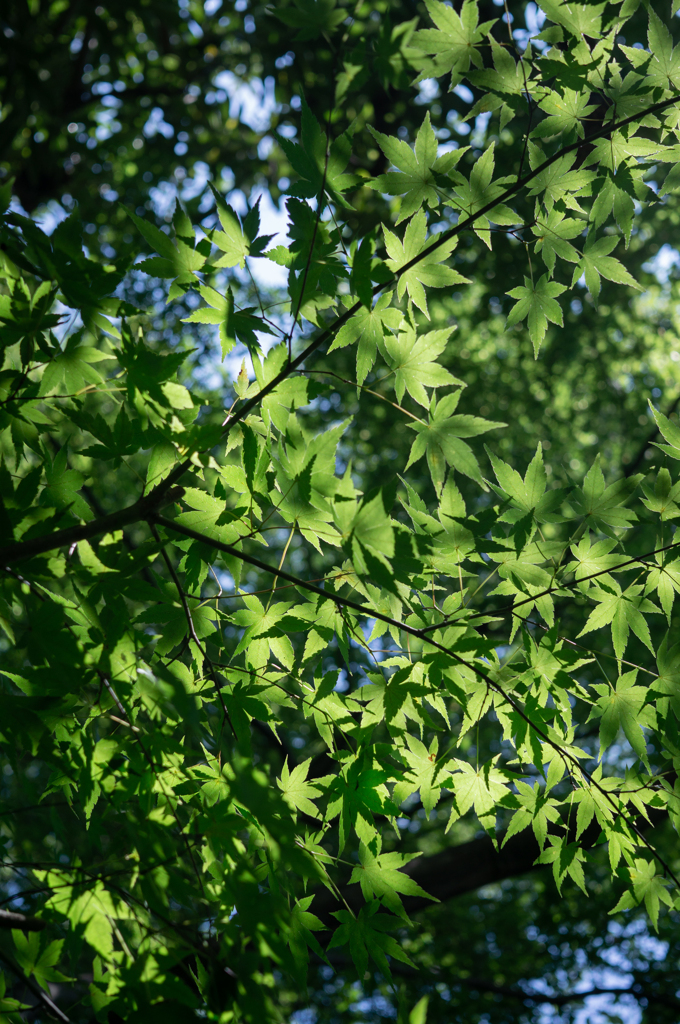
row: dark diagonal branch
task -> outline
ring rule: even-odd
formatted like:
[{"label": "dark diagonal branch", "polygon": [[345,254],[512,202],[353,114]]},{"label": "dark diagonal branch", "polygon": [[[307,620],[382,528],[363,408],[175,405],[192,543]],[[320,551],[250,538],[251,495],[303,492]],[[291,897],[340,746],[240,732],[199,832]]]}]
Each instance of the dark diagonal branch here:
[{"label": "dark diagonal branch", "polygon": [[47,926],[47,921],[34,917],[28,917],[20,913],[10,911],[0,910],[0,929],[15,929],[34,932],[41,931]]}]

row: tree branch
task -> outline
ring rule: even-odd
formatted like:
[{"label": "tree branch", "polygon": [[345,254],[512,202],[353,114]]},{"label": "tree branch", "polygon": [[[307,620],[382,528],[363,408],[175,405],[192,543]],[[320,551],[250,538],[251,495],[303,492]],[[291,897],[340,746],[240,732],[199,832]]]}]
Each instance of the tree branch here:
[{"label": "tree branch", "polygon": [[19,929],[23,931],[42,931],[47,925],[47,921],[34,917],[28,917],[20,913],[2,910],[0,910],[0,928],[5,929]]},{"label": "tree branch", "polygon": [[163,494],[150,494],[141,498],[131,506],[81,525],[71,527],[25,541],[12,544],[0,549],[0,566],[9,565],[47,552],[62,547],[70,547],[82,540],[88,540],[123,528],[150,517],[160,508],[178,499],[183,492],[181,488],[175,488]]},{"label": "tree branch", "polygon": [[[468,842],[447,848],[434,855],[419,857],[400,869],[437,900],[444,902],[472,892],[484,886],[546,868],[535,863],[542,851],[530,827],[503,843],[503,835],[498,836],[498,850],[487,835]],[[338,924],[330,915],[338,906],[338,901],[328,889],[317,891],[311,910],[332,928]],[[364,902],[359,883],[340,887],[342,897],[353,911],[357,912]],[[403,896],[402,901],[408,915],[433,907],[432,900],[419,896]],[[584,849],[592,848],[599,840],[602,828],[594,821],[583,833],[580,842]],[[657,827],[667,819],[667,811],[650,809],[650,824],[645,822],[645,828]],[[571,840],[575,839],[577,827],[573,824],[569,834]]]}]

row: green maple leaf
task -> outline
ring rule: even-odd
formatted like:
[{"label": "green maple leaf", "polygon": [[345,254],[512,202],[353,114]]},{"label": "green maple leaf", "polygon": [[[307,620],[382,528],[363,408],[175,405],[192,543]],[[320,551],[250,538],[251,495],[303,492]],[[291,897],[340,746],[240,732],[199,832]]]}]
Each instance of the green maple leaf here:
[{"label": "green maple leaf", "polygon": [[566,496],[564,489],[552,489],[546,492],[547,477],[543,461],[542,446],[539,441],[535,455],[528,467],[524,479],[513,469],[486,449],[500,487],[494,489],[503,499],[509,499],[512,506],[519,514],[507,513],[499,521],[517,522],[519,518],[530,514],[539,522],[562,522],[563,517],[554,513]]},{"label": "green maple leaf", "polygon": [[556,91],[551,93],[539,102],[539,108],[548,115],[531,133],[531,138],[551,138],[557,135],[566,135],[571,131],[575,129],[579,137],[583,139],[584,133],[582,122],[596,109],[596,105],[589,103],[589,93],[564,88],[561,93]]},{"label": "green maple leaf", "polygon": [[299,29],[295,37],[299,41],[315,39],[322,34],[332,34],[346,18],[346,10],[337,7],[337,0],[294,0],[294,7],[273,9],[272,13],[289,27]]},{"label": "green maple leaf", "polygon": [[642,474],[622,478],[607,486],[600,465],[600,457],[599,453],[587,474],[574,502],[574,507],[578,514],[585,516],[592,527],[597,528],[614,538],[613,529],[626,529],[638,519],[634,512],[624,507],[642,478]]},{"label": "green maple leaf", "polygon": [[385,244],[389,257],[386,261],[387,267],[396,274],[399,274],[397,293],[400,300],[406,290],[415,305],[429,318],[425,288],[440,288],[457,283],[470,283],[468,279],[452,269],[441,265],[451,254],[457,243],[455,238],[443,243],[399,275],[400,268],[414,260],[430,245],[434,243],[434,238],[427,238],[427,225],[425,213],[422,209],[408,223],[402,241],[388,229],[384,227]]},{"label": "green maple leaf", "polygon": [[560,820],[557,801],[550,799],[537,782],[532,786],[524,782],[518,781],[515,783],[517,790],[516,798],[521,806],[513,815],[504,836],[503,845],[514,835],[531,825],[541,849],[545,846],[550,821],[554,823]]},{"label": "green maple leaf", "polygon": [[254,307],[239,310],[235,309],[232,287],[227,288],[227,295],[223,296],[213,288],[207,285],[199,285],[199,292],[209,305],[193,312],[181,322],[219,325],[219,334],[221,342],[223,360],[239,340],[250,349],[259,349],[260,345],[255,332],[270,334],[275,333],[262,317],[253,315]]},{"label": "green maple leaf", "polygon": [[364,978],[370,956],[388,979],[392,976],[386,954],[412,967],[412,962],[399,944],[386,932],[393,928],[398,919],[378,912],[380,904],[376,899],[361,907],[359,914],[355,916],[348,910],[337,911],[332,914],[340,923],[329,942],[328,949],[347,944],[360,978]]},{"label": "green maple leaf", "polygon": [[[244,594],[242,598],[246,607],[234,613],[233,620],[238,626],[245,627],[245,631],[234,653],[236,655],[247,649],[249,654],[257,659],[264,652],[266,661],[266,653],[269,649],[274,656],[280,659],[286,667],[291,667],[295,658],[291,642],[285,631],[278,627],[278,623],[286,614],[291,606],[291,602],[278,602],[265,608],[257,596]],[[262,639],[258,645],[258,637]]]},{"label": "green maple leaf", "polygon": [[667,417],[653,406],[650,400],[649,405],[660,432],[667,444],[651,442],[657,447],[666,454],[675,459],[680,461],[680,428]]},{"label": "green maple leaf", "polygon": [[389,515],[393,500],[393,493],[388,489],[378,488],[366,494],[359,505],[354,501],[345,500],[341,497],[334,504],[335,521],[342,535],[344,548],[353,561],[355,570],[363,575],[370,575],[388,589],[394,590],[393,572],[389,559],[393,557],[395,550],[394,527]]},{"label": "green maple leaf", "polygon": [[585,885],[585,879],[583,870],[584,852],[576,842],[569,842],[567,837],[560,837],[549,834],[548,839],[550,846],[544,850],[535,863],[540,864],[552,864],[555,881],[559,893],[566,877],[570,876],[584,892],[587,892]]},{"label": "green maple leaf", "polygon": [[[469,180],[465,179],[462,174],[455,174],[456,184],[455,192],[456,200],[447,200],[447,204],[456,209],[462,215],[470,216],[502,195],[505,186],[502,181],[492,182],[495,165],[495,143],[492,142],[473,166]],[[517,224],[520,219],[512,209],[501,203],[496,206],[485,215],[477,218],[474,224],[473,229],[480,239],[491,249],[491,237],[490,222],[502,225]]]},{"label": "green maple leaf", "polygon": [[529,332],[533,345],[536,358],[546,333],[549,321],[559,326],[563,326],[563,317],[562,310],[555,298],[566,290],[565,286],[551,280],[544,273],[535,285],[525,276],[525,285],[516,287],[506,293],[511,297],[518,300],[508,315],[507,326],[512,326],[527,318]]},{"label": "green maple leaf", "polygon": [[91,364],[114,358],[114,356],[93,347],[81,344],[82,330],[68,337],[64,350],[51,360],[45,368],[40,384],[39,394],[44,397],[56,388],[63,388],[66,394],[75,394],[90,385],[100,385],[103,381],[103,377]]},{"label": "green maple leaf", "polygon": [[590,222],[592,228],[597,228],[604,224],[612,211],[617,224],[626,237],[626,245],[630,240],[635,209],[635,200],[644,200],[645,194],[638,195],[637,182],[629,173],[628,167],[620,167],[615,174],[606,168],[603,175],[598,178],[595,197],[590,210]]},{"label": "green maple leaf", "polygon": [[16,959],[26,975],[34,977],[38,983],[45,991],[49,992],[49,982],[64,982],[69,980],[53,966],[60,960],[64,940],[55,940],[48,944],[41,953],[41,941],[40,933],[34,932],[24,935],[20,930],[13,930],[12,935],[14,942]]},{"label": "green maple leaf", "polygon": [[597,301],[601,285],[601,276],[618,284],[624,284],[641,291],[641,287],[619,261],[608,255],[616,246],[618,242],[618,237],[603,237],[591,243],[589,234],[583,254],[574,271],[572,282],[572,288],[583,274],[587,286],[593,298]]},{"label": "green maple leaf", "polygon": [[288,759],[286,758],[281,774],[277,781],[277,786],[281,791],[286,802],[294,811],[300,811],[314,818],[319,818],[320,814],[312,800],[319,797],[323,791],[312,783],[306,780],[311,762],[311,757],[295,767],[291,773],[288,767]]},{"label": "green maple leaf", "polygon": [[670,699],[676,717],[680,718],[680,644],[669,646],[669,634],[667,634],[659,647],[657,654],[657,662],[658,678],[652,683],[654,692]]},{"label": "green maple leaf", "polygon": [[658,567],[650,569],[647,578],[645,589],[645,596],[656,589],[662,607],[670,625],[672,610],[676,593],[680,593],[680,559],[674,559],[665,553],[659,552],[655,555]]},{"label": "green maple leaf", "polygon": [[670,33],[655,11],[650,6],[649,11],[648,43],[652,58],[648,66],[645,87],[668,89],[670,85],[674,90],[680,86],[680,47],[674,47]]},{"label": "green maple leaf", "polygon": [[452,811],[449,826],[459,816],[463,816],[472,808],[485,829],[489,830],[494,827],[497,803],[508,794],[508,782],[504,775],[489,762],[477,769],[468,763],[456,758],[450,762],[451,766],[457,766],[458,770],[452,776],[446,787],[453,788],[456,799],[456,807]]},{"label": "green maple leaf", "polygon": [[336,202],[348,209],[352,209],[341,194],[356,185],[359,179],[355,175],[345,173],[351,152],[351,138],[346,132],[333,141],[328,138],[326,130],[322,129],[303,98],[302,109],[300,145],[282,136],[278,136],[278,141],[300,179],[288,190],[291,195],[307,199],[316,198],[324,191]]},{"label": "green maple leaf", "polygon": [[437,184],[437,175],[444,175],[459,161],[468,146],[437,157],[438,146],[428,112],[417,134],[414,150],[403,140],[385,135],[368,126],[383,152],[398,171],[380,175],[366,184],[371,188],[386,194],[403,196],[397,224],[408,218],[426,204],[435,209],[440,203],[440,190]]},{"label": "green maple leaf", "polygon": [[403,328],[397,335],[387,334],[383,340],[383,350],[388,364],[395,374],[395,389],[397,400],[401,403],[405,390],[421,405],[427,407],[431,401],[424,387],[434,388],[457,384],[462,386],[463,382],[454,377],[442,366],[437,362],[437,357],[445,350],[449,337],[456,328],[450,328],[433,331],[417,337],[415,328],[409,321],[404,321]]},{"label": "green maple leaf", "polygon": [[571,3],[566,0],[547,0],[543,8],[550,20],[565,27],[570,33],[580,39],[584,35],[588,36],[593,39],[599,39],[602,34],[602,15],[607,5],[606,3],[597,4]]},{"label": "green maple leaf", "polygon": [[613,580],[612,584],[602,584],[591,589],[588,595],[599,603],[591,613],[579,637],[593,630],[611,624],[612,639],[616,658],[622,659],[627,645],[630,628],[653,654],[654,652],[648,625],[643,613],[658,613],[659,609],[650,601],[643,597],[643,585],[631,585],[623,592],[617,582]]},{"label": "green maple leaf", "polygon": [[[502,95],[519,96],[524,92],[529,75],[527,64],[523,65],[522,60],[517,61],[507,47],[500,45],[490,36],[492,58],[494,67],[483,71],[471,71],[467,76],[468,80],[480,89],[488,89]],[[490,109],[486,96],[474,106],[468,116],[472,118],[484,110]]]},{"label": "green maple leaf", "polygon": [[359,847],[359,858],[360,864],[354,867],[349,883],[359,883],[366,902],[376,897],[387,907],[395,913],[407,919],[399,895],[416,896],[428,898],[438,902],[434,897],[430,897],[418,884],[400,869],[421,854],[404,854],[397,852],[375,854],[369,846],[361,843]]},{"label": "green maple leaf", "polygon": [[[179,235],[173,240],[153,224],[144,220],[128,209],[127,212],[140,232],[158,256],[145,259],[138,267],[151,275],[166,278],[178,278],[180,283],[193,284],[195,272],[201,270],[206,261],[207,255],[194,248],[191,240]],[[179,226],[187,231],[183,218]],[[194,230],[189,226],[192,236]]]},{"label": "green maple leaf", "polygon": [[[592,543],[592,538],[589,530],[577,545],[571,545],[571,551],[575,559],[567,565],[566,569],[569,573],[574,572],[576,581],[582,581],[593,575],[619,566],[625,559],[624,555],[611,553],[618,543],[616,540],[602,540]],[[612,577],[606,573],[598,578],[607,585],[613,582]],[[578,588],[587,593],[588,587],[588,582],[582,582]],[[634,563],[630,568],[635,568]]]},{"label": "green maple leaf", "polygon": [[327,817],[330,821],[335,815],[340,814],[340,836],[339,849],[343,849],[353,828],[365,840],[374,838],[376,832],[373,820],[373,814],[397,814],[398,810],[391,800],[385,784],[390,777],[388,773],[378,768],[362,767],[359,761],[355,760],[330,784],[328,791],[331,798],[327,812]]},{"label": "green maple leaf", "polygon": [[[556,202],[561,200],[567,208],[583,213],[577,199],[578,195],[590,195],[592,182],[596,179],[596,172],[581,169],[571,170],[576,158],[576,152],[566,155],[553,163],[538,174],[529,185],[528,196],[539,196],[546,209],[550,211]],[[530,141],[528,147],[531,169],[536,170],[544,160],[544,155],[538,146]]]},{"label": "green maple leaf", "polygon": [[600,739],[600,749],[599,756],[614,743],[621,728],[632,747],[641,759],[646,760],[646,745],[641,726],[652,722],[642,713],[648,693],[648,687],[636,686],[637,669],[619,676],[614,687],[604,684],[596,684],[592,687],[600,696],[589,717],[589,721],[600,717],[599,735]]},{"label": "green maple leaf", "polygon": [[[189,629],[185,611],[182,605],[170,599],[144,608],[134,620],[140,623],[152,623],[161,627],[156,649],[158,654],[163,655],[169,652],[187,636]],[[215,612],[209,606],[200,607],[194,599],[188,599],[194,630],[200,640],[213,633],[215,628],[214,622]]]},{"label": "green maple leaf", "polygon": [[362,307],[338,332],[328,352],[353,344],[357,344],[357,382],[362,385],[375,361],[377,350],[382,347],[384,337],[388,329],[397,330],[404,320],[402,312],[390,306],[393,293],[389,292],[380,296],[372,308]]},{"label": "green maple leaf", "polygon": [[10,294],[0,295],[0,324],[2,328],[2,348],[26,339],[31,342],[44,331],[63,322],[63,316],[51,312],[54,303],[56,288],[48,281],[43,281],[36,289],[33,295],[22,287],[23,282],[15,281]]},{"label": "green maple leaf", "polygon": [[273,235],[258,236],[260,220],[259,209],[260,198],[246,216],[242,222],[234,210],[225,201],[210,182],[209,184],[214,196],[222,231],[215,229],[209,233],[209,238],[223,255],[211,257],[209,262],[211,266],[216,268],[245,267],[245,261],[248,256],[260,256]]},{"label": "green maple leaf", "polygon": [[[408,770],[402,781],[398,782],[393,791],[393,801],[401,805],[413,792],[420,791],[421,799],[427,815],[435,807],[441,795],[441,789],[445,775],[437,758],[438,748],[438,740],[435,735],[429,749],[417,738],[407,733],[405,737],[407,745],[401,748],[401,756],[408,766]],[[388,692],[393,683],[394,677],[388,685]],[[384,702],[388,703],[387,693]]]},{"label": "green maple leaf", "polygon": [[566,261],[576,263],[579,259],[579,253],[568,240],[581,234],[583,230],[583,223],[573,218],[565,218],[564,214],[553,207],[549,211],[547,216],[542,214],[540,206],[537,202],[535,217],[536,222],[532,227],[532,231],[537,237],[535,248],[536,252],[541,252],[543,260],[552,276],[554,272],[556,257],[559,256]]},{"label": "green maple leaf", "polygon": [[[296,901],[292,909],[288,941],[298,966],[301,970],[300,980],[304,984],[309,956],[308,949],[312,949],[314,953],[322,959],[326,959],[323,951],[312,932],[324,929],[324,923],[308,910],[314,898],[313,894]],[[323,855],[323,848],[317,845],[315,849],[316,856]]]},{"label": "green maple leaf", "polygon": [[484,67],[479,50],[495,20],[479,24],[478,17],[478,7],[474,0],[465,0],[459,14],[450,7],[436,0],[425,0],[428,12],[437,28],[418,30],[413,37],[409,57],[414,67],[421,72],[419,79],[440,76],[450,72],[452,90],[472,64],[479,68]]},{"label": "green maple leaf", "polygon": [[477,436],[490,430],[505,427],[505,423],[487,420],[473,415],[454,414],[462,391],[458,391],[438,401],[433,395],[430,405],[428,423],[408,423],[409,427],[417,432],[418,436],[413,443],[406,469],[425,454],[437,494],[441,494],[447,464],[485,487],[478,462],[471,448],[461,438]]},{"label": "green maple leaf", "polygon": [[85,481],[81,473],[68,467],[68,450],[65,445],[59,450],[52,463],[46,462],[45,467],[47,486],[45,493],[52,504],[59,508],[69,508],[75,516],[86,521],[92,520],[94,516],[88,504],[79,492]]},{"label": "green maple leaf", "polygon": [[663,522],[680,516],[680,507],[678,503],[680,499],[680,480],[673,485],[669,471],[664,466],[658,472],[653,491],[643,483],[643,489],[647,497],[642,500],[644,505],[651,511],[658,514]]}]

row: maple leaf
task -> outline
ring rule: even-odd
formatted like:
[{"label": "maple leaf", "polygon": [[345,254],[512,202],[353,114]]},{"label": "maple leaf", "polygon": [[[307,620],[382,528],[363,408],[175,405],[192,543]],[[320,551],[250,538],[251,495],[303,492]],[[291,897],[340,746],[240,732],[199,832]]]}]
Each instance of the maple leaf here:
[{"label": "maple leaf", "polygon": [[357,916],[348,910],[340,910],[332,913],[340,923],[328,945],[328,949],[347,944],[360,977],[364,978],[370,956],[388,979],[392,976],[386,954],[413,967],[412,961],[393,937],[385,933],[393,928],[398,919],[378,912],[381,904],[376,900],[362,906]]},{"label": "maple leaf", "polygon": [[505,427],[505,423],[487,420],[473,415],[454,414],[462,391],[458,391],[437,401],[434,394],[430,403],[428,423],[408,423],[409,428],[419,433],[412,446],[406,469],[426,454],[429,467],[437,493],[441,494],[447,464],[485,487],[478,462],[471,448],[461,438],[477,436],[490,430]]},{"label": "maple leaf", "polygon": [[437,183],[437,176],[446,174],[459,160],[469,147],[454,150],[441,156],[437,156],[438,145],[428,112],[417,134],[413,151],[405,141],[385,135],[367,125],[385,155],[399,171],[380,175],[366,184],[374,190],[391,195],[403,195],[397,225],[418,211],[426,204],[435,209],[440,203],[440,188]]},{"label": "maple leaf", "polygon": [[[183,237],[179,232],[174,240],[153,224],[144,220],[128,209],[127,212],[140,232],[158,256],[145,259],[138,267],[153,276],[165,278],[176,278],[181,285],[192,285],[195,280],[195,273],[204,267],[208,253],[194,247],[194,233],[189,221],[191,238]],[[181,230],[184,226],[183,210],[177,205],[176,222]],[[171,290],[170,297],[174,297],[177,293]]]},{"label": "maple leaf", "polygon": [[607,5],[606,3],[595,4],[585,3],[571,3],[566,0],[547,0],[544,9],[550,20],[565,27],[570,33],[578,38],[586,35],[593,39],[599,39],[602,34],[602,15]]},{"label": "maple leaf", "polygon": [[457,283],[470,283],[468,279],[452,269],[441,265],[451,254],[457,243],[457,238],[450,239],[438,246],[408,269],[399,274],[400,268],[414,260],[430,245],[435,242],[437,238],[427,238],[427,225],[425,213],[422,209],[408,222],[402,241],[387,228],[383,228],[388,258],[385,265],[398,276],[397,294],[400,300],[406,290],[413,302],[429,319],[429,315],[425,290],[424,286],[432,288],[440,288]]},{"label": "maple leaf", "polygon": [[74,394],[90,385],[100,385],[103,381],[103,376],[91,365],[115,357],[91,346],[81,344],[83,331],[79,331],[69,337],[63,350],[54,357],[45,368],[40,384],[39,395],[44,396],[59,386],[68,394]]},{"label": "maple leaf", "polygon": [[[589,530],[577,545],[571,545],[571,551],[575,559],[566,566],[567,572],[573,572],[582,592],[587,592],[589,587],[588,577],[619,566],[626,560],[622,554],[611,554],[612,550],[618,545],[616,540],[602,540],[592,543],[592,538]],[[597,578],[603,583],[610,584],[614,579],[606,572]],[[635,568],[634,562],[629,568]]]},{"label": "maple leaf", "polygon": [[654,653],[648,626],[643,613],[658,613],[659,609],[650,601],[643,597],[643,585],[631,585],[623,592],[617,582],[613,580],[612,584],[602,584],[593,588],[589,593],[589,597],[598,602],[598,606],[592,611],[579,637],[593,630],[611,624],[612,639],[616,658],[622,659],[627,645],[630,627],[647,648]]},{"label": "maple leaf", "polygon": [[[441,796],[441,788],[446,776],[442,764],[438,762],[438,738],[434,737],[429,749],[418,738],[406,733],[406,744],[401,751],[401,756],[408,766],[408,770],[402,781],[398,782],[393,791],[393,801],[401,805],[413,792],[420,791],[421,800],[427,815],[435,807]],[[390,687],[394,680],[390,680]]]},{"label": "maple leaf", "polygon": [[524,782],[519,781],[515,783],[517,790],[516,798],[520,806],[513,815],[504,836],[503,845],[514,835],[531,825],[536,836],[541,851],[546,843],[549,822],[558,822],[560,818],[557,801],[549,798],[546,792],[536,782],[532,786]]},{"label": "maple leaf", "polygon": [[645,85],[649,88],[660,88],[666,90],[670,85],[674,90],[680,86],[680,47],[673,47],[672,36],[655,11],[650,6],[649,13],[648,44],[652,57],[647,70]]},{"label": "maple leaf", "polygon": [[549,847],[543,850],[536,862],[538,864],[552,864],[554,878],[559,893],[565,878],[569,876],[576,882],[583,891],[587,892],[585,884],[585,878],[583,870],[584,853],[577,843],[568,841],[567,837],[559,837],[552,834],[548,836]]},{"label": "maple leaf", "polygon": [[584,133],[582,121],[596,110],[596,105],[589,103],[589,94],[565,88],[562,93],[556,92],[551,93],[539,102],[539,107],[548,115],[531,133],[532,138],[551,138],[556,135],[564,135],[575,128],[579,137],[583,139]]},{"label": "maple leaf", "polygon": [[389,292],[380,296],[372,308],[362,307],[338,332],[328,352],[352,344],[357,344],[357,383],[362,384],[375,361],[377,351],[382,345],[387,329],[397,330],[403,321],[403,314],[398,310],[390,307],[393,293]]},{"label": "maple leaf", "polygon": [[448,339],[456,328],[450,328],[433,331],[417,337],[415,328],[409,321],[404,321],[402,330],[396,335],[389,334],[384,337],[382,345],[388,364],[395,374],[395,389],[397,400],[401,403],[405,390],[421,405],[428,407],[430,399],[424,387],[435,388],[455,384],[463,386],[463,382],[451,375],[436,359],[446,348]]},{"label": "maple leaf", "polygon": [[539,441],[535,455],[528,467],[524,479],[514,470],[487,449],[487,453],[494,469],[500,487],[493,488],[504,499],[509,499],[514,511],[506,512],[499,520],[513,523],[530,514],[537,522],[560,522],[564,519],[555,511],[563,501],[566,493],[562,488],[551,489],[546,492],[547,476],[543,460],[542,446]]},{"label": "maple leaf", "polygon": [[508,315],[507,326],[512,326],[527,318],[529,332],[533,345],[536,358],[546,334],[548,321],[563,327],[563,317],[562,310],[555,298],[566,290],[565,286],[551,280],[544,273],[535,284],[526,277],[524,286],[518,286],[506,293],[511,297],[518,300]]},{"label": "maple leaf", "polygon": [[508,781],[504,775],[489,762],[477,769],[460,759],[454,758],[450,763],[452,771],[455,766],[458,770],[453,773],[446,787],[454,789],[456,806],[452,811],[448,827],[459,817],[465,815],[472,807],[482,826],[488,830],[494,827],[497,802],[508,793]]},{"label": "maple leaf", "polygon": [[255,332],[270,334],[275,333],[262,317],[253,315],[255,307],[250,307],[240,310],[235,309],[233,292],[230,286],[227,290],[227,295],[223,296],[213,288],[207,285],[199,285],[199,292],[209,305],[196,310],[181,321],[185,323],[218,324],[223,360],[239,340],[250,349],[259,349],[260,345]]},{"label": "maple leaf", "polygon": [[207,235],[223,255],[210,257],[209,264],[216,268],[245,267],[245,261],[248,256],[260,256],[273,235],[259,236],[260,215],[259,210],[260,198],[242,221],[211,183],[209,183],[215,200],[222,231],[215,229]]},{"label": "maple leaf", "polygon": [[14,941],[15,955],[18,962],[28,977],[33,976],[44,991],[50,992],[49,982],[65,982],[71,980],[56,969],[54,965],[59,961],[64,943],[63,939],[50,942],[41,952],[41,935],[35,931],[25,936],[20,930],[12,930],[12,936]]},{"label": "maple leaf", "polygon": [[359,883],[366,901],[377,898],[392,911],[407,920],[399,894],[426,898],[439,902],[428,894],[412,879],[400,869],[421,854],[405,854],[397,852],[375,854],[369,845],[361,843],[359,847],[359,858],[360,864],[354,867],[349,883]]},{"label": "maple leaf", "polygon": [[[555,203],[561,200],[567,208],[584,214],[577,197],[591,195],[591,184],[597,177],[595,172],[582,169],[571,170],[578,154],[571,152],[548,166],[534,177],[528,188],[528,196],[539,196],[547,211],[551,211]],[[529,140],[528,151],[532,171],[536,171],[545,158],[539,146]]]},{"label": "maple leaf", "polygon": [[472,64],[480,68],[484,65],[478,51],[495,20],[479,24],[477,4],[472,0],[465,0],[459,13],[438,0],[425,0],[430,17],[437,27],[433,29],[421,29],[414,34],[411,44],[412,50],[408,56],[414,67],[421,72],[418,81],[424,78],[438,77],[451,72],[451,88],[452,90]]},{"label": "maple leaf", "polygon": [[300,811],[314,818],[320,818],[320,813],[312,801],[315,797],[319,797],[324,792],[312,783],[306,780],[311,762],[311,757],[295,767],[291,773],[288,767],[288,759],[286,758],[281,774],[277,781],[277,786],[281,791],[287,804],[296,811]]},{"label": "maple leaf", "polygon": [[[462,174],[455,173],[456,186],[454,192],[457,200],[449,199],[446,204],[453,207],[461,214],[469,217],[502,195],[505,187],[503,180],[492,182],[495,165],[495,143],[492,143],[475,163],[467,181]],[[492,249],[490,222],[502,225],[517,224],[520,219],[512,209],[501,203],[494,207],[486,214],[476,218],[473,229],[480,239]]]},{"label": "maple leaf", "polygon": [[608,255],[616,246],[618,242],[618,237],[604,237],[592,242],[589,234],[583,254],[574,270],[572,288],[583,274],[587,286],[594,300],[598,300],[601,284],[601,277],[619,284],[624,284],[641,291],[641,287],[619,261]]},{"label": "maple leaf", "polygon": [[680,593],[680,559],[674,559],[666,553],[656,553],[657,567],[649,570],[645,587],[645,596],[656,589],[662,607],[670,625],[672,610],[676,593]]},{"label": "maple leaf", "polygon": [[336,7],[337,0],[294,0],[294,6],[285,9],[279,8],[271,12],[288,26],[299,30],[295,36],[296,40],[303,41],[315,39],[323,33],[331,34],[345,20],[346,14],[344,9]]},{"label": "maple leaf", "polygon": [[351,152],[351,138],[346,132],[334,140],[330,139],[326,130],[322,129],[302,97],[302,110],[300,144],[296,144],[283,136],[278,135],[278,141],[300,179],[288,189],[289,194],[301,198],[317,198],[323,191],[343,207],[352,209],[341,194],[357,184],[359,179],[354,175],[345,173]]},{"label": "maple leaf", "polygon": [[680,499],[680,480],[673,485],[669,471],[663,466],[658,472],[653,491],[643,483],[643,488],[646,498],[642,499],[643,504],[651,511],[657,513],[660,517],[661,523],[680,516],[680,507],[678,503]]},{"label": "maple leaf", "polygon": [[660,432],[667,444],[652,442],[658,448],[673,459],[680,460],[680,428],[667,417],[653,406],[649,400],[649,407],[654,417]]},{"label": "maple leaf", "polygon": [[620,729],[623,729],[627,739],[640,758],[646,759],[646,746],[641,726],[650,723],[648,717],[641,715],[648,693],[647,687],[636,685],[637,669],[621,675],[617,680],[615,686],[604,684],[594,684],[593,688],[600,696],[589,717],[589,721],[600,718],[600,756],[616,739]]},{"label": "maple leaf", "polygon": [[535,223],[532,227],[532,231],[537,237],[535,248],[536,252],[541,252],[543,260],[552,276],[557,256],[569,262],[576,263],[579,259],[579,253],[568,240],[581,234],[583,230],[583,223],[573,218],[565,218],[564,214],[552,207],[546,216],[542,214],[540,204],[536,204]]},{"label": "maple leaf", "polygon": [[627,529],[638,518],[633,511],[625,508],[625,504],[630,498],[635,488],[642,478],[642,473],[627,477],[623,477],[606,487],[598,453],[592,466],[584,478],[583,484],[574,501],[574,506],[577,513],[584,516],[592,527],[598,528],[611,537],[615,536],[613,529]]}]

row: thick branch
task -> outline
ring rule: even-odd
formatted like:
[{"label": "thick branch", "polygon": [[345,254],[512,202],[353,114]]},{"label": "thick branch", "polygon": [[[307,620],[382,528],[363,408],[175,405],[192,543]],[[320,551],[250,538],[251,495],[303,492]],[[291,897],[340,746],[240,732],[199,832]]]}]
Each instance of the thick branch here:
[{"label": "thick branch", "polygon": [[[498,836],[499,850],[495,848],[490,838],[486,836],[445,849],[436,854],[415,859],[401,869],[435,899],[444,902],[474,891],[484,886],[546,868],[535,863],[541,851],[532,829],[528,828],[512,837],[502,846],[503,836]],[[332,928],[338,924],[330,915],[342,905],[328,889],[321,889],[315,897],[311,910]],[[340,888],[341,896],[353,911],[357,912],[364,902],[359,883]],[[407,913],[412,914],[433,906],[432,900],[419,896],[403,896],[402,901]],[[583,849],[593,848],[602,833],[599,824],[593,822],[584,832],[579,842]],[[655,827],[667,820],[667,812],[650,809],[651,826]],[[575,825],[570,831],[570,838],[575,839]]]},{"label": "thick branch", "polygon": [[181,489],[176,489],[156,496],[153,492],[141,498],[131,506],[81,525],[71,527],[25,541],[15,543],[0,549],[0,566],[6,566],[63,547],[70,547],[82,540],[88,540],[120,529],[150,517],[161,507],[171,503],[181,495]]},{"label": "thick branch", "polygon": [[5,929],[18,929],[24,931],[42,931],[47,925],[47,921],[34,917],[28,917],[20,913],[2,910],[0,910],[0,928]]}]

